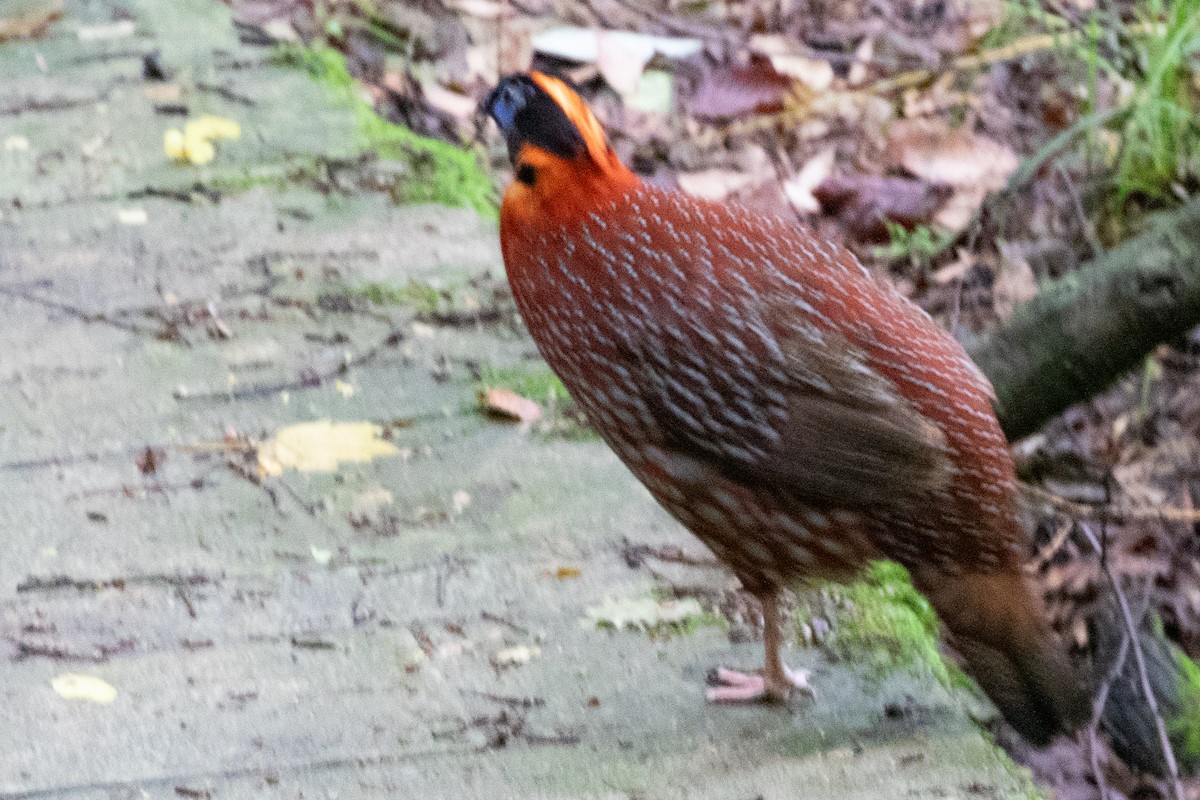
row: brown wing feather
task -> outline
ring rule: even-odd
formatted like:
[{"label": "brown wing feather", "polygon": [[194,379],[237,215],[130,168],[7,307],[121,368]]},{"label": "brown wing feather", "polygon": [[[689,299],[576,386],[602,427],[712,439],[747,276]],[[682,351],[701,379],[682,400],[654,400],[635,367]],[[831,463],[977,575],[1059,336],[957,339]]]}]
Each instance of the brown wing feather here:
[{"label": "brown wing feather", "polygon": [[[691,456],[703,458],[738,480],[780,489],[802,502],[818,506],[885,511],[907,509],[949,481],[952,470],[943,433],[908,402],[888,379],[870,367],[863,353],[835,332],[792,329],[775,315],[776,331],[783,329],[773,348],[758,355],[758,362],[745,365],[744,374],[754,374],[754,381],[741,380],[726,369],[727,358],[706,349],[692,349],[686,358],[667,342],[660,357],[640,360],[651,409],[670,445]],[[688,383],[697,372],[709,377],[703,388]]]}]

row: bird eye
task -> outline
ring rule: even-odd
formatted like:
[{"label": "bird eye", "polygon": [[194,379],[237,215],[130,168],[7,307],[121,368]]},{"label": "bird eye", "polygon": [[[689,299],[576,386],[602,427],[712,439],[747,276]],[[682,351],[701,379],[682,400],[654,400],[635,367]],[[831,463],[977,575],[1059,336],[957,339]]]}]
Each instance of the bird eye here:
[{"label": "bird eye", "polygon": [[527,163],[522,162],[517,168],[515,177],[520,182],[529,186],[533,186],[536,182],[536,171],[534,167]]}]

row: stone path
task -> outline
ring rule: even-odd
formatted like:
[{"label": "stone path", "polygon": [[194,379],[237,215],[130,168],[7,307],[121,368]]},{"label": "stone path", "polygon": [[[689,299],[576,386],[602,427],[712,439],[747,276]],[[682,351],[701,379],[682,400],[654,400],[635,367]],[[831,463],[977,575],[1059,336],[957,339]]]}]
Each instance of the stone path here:
[{"label": "stone path", "polygon": [[[785,710],[713,708],[702,703],[703,677],[715,663],[755,666],[760,645],[715,624],[674,635],[600,630],[583,620],[602,602],[686,593],[708,607],[729,596],[729,580],[594,439],[539,434],[484,419],[476,410],[477,375],[543,371],[505,299],[494,224],[466,210],[393,206],[385,193],[340,190],[337,170],[404,168],[358,159],[354,114],[301,71],[269,63],[269,50],[239,43],[226,6],[207,0],[121,2],[70,2],[43,41],[0,45],[0,502],[0,797],[20,797],[839,798],[1028,796],[1028,785],[935,681],[898,674],[875,681],[813,649],[792,649],[789,662],[813,669],[817,695]],[[288,472],[263,479],[249,447],[290,424],[323,419],[383,424],[400,454],[328,473]],[[203,167],[173,165],[163,154],[162,136],[183,111],[237,119],[243,134]],[[51,685],[64,672],[98,677],[118,691],[112,704],[65,699]],[[142,79],[142,56],[155,50],[175,73],[170,89]],[[910,695],[914,714],[884,714]]]}]

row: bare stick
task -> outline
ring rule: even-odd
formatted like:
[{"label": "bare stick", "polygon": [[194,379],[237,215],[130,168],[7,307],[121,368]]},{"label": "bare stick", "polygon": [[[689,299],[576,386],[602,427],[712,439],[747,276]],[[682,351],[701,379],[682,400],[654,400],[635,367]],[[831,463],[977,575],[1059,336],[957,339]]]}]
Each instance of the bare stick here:
[{"label": "bare stick", "polygon": [[[1150,682],[1144,654],[1140,643],[1137,623],[1132,613],[1127,599],[1113,571],[1107,563],[1102,563],[1103,568],[1116,596],[1126,628],[1127,640],[1131,643],[1140,679],[1147,704],[1153,716],[1168,772],[1174,800],[1186,800],[1179,775],[1178,765],[1163,718],[1158,706],[1157,700]],[[1098,554],[1103,552],[1102,545],[1088,525],[1081,523],[1080,528]]]}]

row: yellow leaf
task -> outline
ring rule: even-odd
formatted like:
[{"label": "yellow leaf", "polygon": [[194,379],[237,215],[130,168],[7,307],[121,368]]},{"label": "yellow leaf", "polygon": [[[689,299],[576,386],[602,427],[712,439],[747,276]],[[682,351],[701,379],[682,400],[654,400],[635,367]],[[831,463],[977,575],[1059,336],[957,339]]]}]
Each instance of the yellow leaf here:
[{"label": "yellow leaf", "polygon": [[67,699],[78,699],[100,704],[110,704],[115,701],[118,693],[115,687],[98,677],[80,674],[66,673],[52,679],[51,686],[56,693]]},{"label": "yellow leaf", "polygon": [[236,121],[210,115],[205,115],[186,123],[182,132],[177,129],[169,129],[164,134],[164,151],[169,158],[181,162],[189,162],[195,165],[203,165],[212,161],[215,156],[214,141],[222,139],[237,139],[241,136],[240,126]]},{"label": "yellow leaf", "polygon": [[368,422],[346,422],[334,423],[328,420],[288,425],[258,448],[258,460],[260,471],[266,476],[280,476],[285,469],[314,472],[336,472],[341,462],[367,462],[376,458],[396,455],[400,452],[394,445],[379,438],[380,428]]},{"label": "yellow leaf", "polygon": [[164,152],[170,158],[174,160],[185,160],[187,157],[185,147],[185,141],[183,132],[177,129],[169,129],[164,133],[163,142]]},{"label": "yellow leaf", "polygon": [[215,156],[215,147],[209,140],[193,136],[185,131],[185,153],[187,160],[196,165],[203,165],[212,161]]}]

